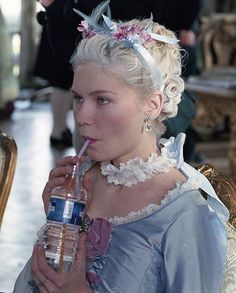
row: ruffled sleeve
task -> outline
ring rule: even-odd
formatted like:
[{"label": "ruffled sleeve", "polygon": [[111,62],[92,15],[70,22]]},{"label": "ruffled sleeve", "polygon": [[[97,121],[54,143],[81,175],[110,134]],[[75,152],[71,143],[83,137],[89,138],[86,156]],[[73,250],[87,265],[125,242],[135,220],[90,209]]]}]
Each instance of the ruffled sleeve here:
[{"label": "ruffled sleeve", "polygon": [[172,137],[169,139],[163,139],[165,138],[160,139],[159,144],[160,147],[164,147],[168,150],[169,155],[177,161],[177,168],[188,178],[193,178],[199,181],[200,188],[206,193],[208,194],[207,201],[209,207],[214,210],[217,215],[223,223],[227,222],[229,218],[229,212],[225,205],[220,201],[208,179],[202,174],[194,168],[185,162],[183,156],[183,148],[185,140],[186,135],[184,133],[180,133],[176,138]]}]

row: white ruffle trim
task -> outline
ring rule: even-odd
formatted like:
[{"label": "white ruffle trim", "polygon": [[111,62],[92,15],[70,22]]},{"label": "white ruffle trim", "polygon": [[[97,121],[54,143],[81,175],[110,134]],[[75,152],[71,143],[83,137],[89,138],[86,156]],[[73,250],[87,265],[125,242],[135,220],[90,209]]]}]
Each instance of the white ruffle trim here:
[{"label": "white ruffle trim", "polygon": [[109,162],[101,162],[101,174],[107,177],[107,183],[113,183],[116,185],[121,185],[129,187],[138,183],[139,182],[143,182],[147,179],[150,179],[154,174],[161,173],[165,173],[172,167],[176,167],[177,163],[175,159],[172,158],[166,148],[162,147],[160,156],[155,153],[151,154],[147,161],[144,161],[140,158],[136,158],[128,161],[124,163],[120,163],[120,165],[118,168]]},{"label": "white ruffle trim", "polygon": [[199,189],[200,185],[200,184],[199,180],[195,179],[188,179],[187,181],[181,184],[177,183],[175,188],[167,193],[164,198],[161,202],[160,204],[154,204],[152,203],[145,207],[137,211],[132,211],[125,217],[120,217],[116,216],[111,218],[106,219],[114,225],[118,225],[123,224],[130,223],[143,218],[152,214],[158,210],[163,205],[173,200],[183,193],[194,189]]}]

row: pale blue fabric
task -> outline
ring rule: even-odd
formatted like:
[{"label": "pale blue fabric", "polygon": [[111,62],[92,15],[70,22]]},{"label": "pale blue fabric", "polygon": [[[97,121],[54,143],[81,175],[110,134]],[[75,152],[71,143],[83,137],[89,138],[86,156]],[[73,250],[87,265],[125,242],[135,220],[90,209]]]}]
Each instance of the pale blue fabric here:
[{"label": "pale blue fabric", "polygon": [[[126,224],[113,226],[113,230],[107,252],[104,256],[97,258],[90,267],[90,271],[100,275],[101,281],[92,284],[93,291],[101,293],[111,292],[124,293],[160,293],[164,292],[179,293],[218,293],[220,287],[226,252],[226,237],[223,225],[216,214],[208,208],[207,203],[197,189],[181,194],[173,200],[164,205],[155,213],[140,220]],[[17,281],[14,292],[17,293],[38,292],[32,285],[29,262]]]},{"label": "pale blue fabric", "polygon": [[98,274],[101,278],[101,282],[97,282],[92,285],[95,292],[144,293],[160,293],[164,292],[179,293],[219,293],[224,265],[226,250],[226,237],[223,225],[215,213],[210,211],[206,202],[197,190],[180,194],[177,198],[163,206],[155,213],[145,218],[131,223],[114,226],[114,228],[107,253],[102,257],[96,260],[90,270]]},{"label": "pale blue fabric", "polygon": [[[112,232],[107,250],[103,256],[98,256],[92,263],[88,263],[88,271],[97,275],[101,279],[91,284],[93,292],[106,293],[205,293],[218,293],[220,289],[226,253],[226,233],[223,222],[227,220],[228,211],[216,196],[208,181],[203,180],[200,187],[210,192],[209,198],[206,202],[199,190],[184,191],[162,204],[158,210],[150,215],[130,223],[112,226]],[[184,172],[187,177],[202,178],[200,174],[184,162],[181,149],[184,141],[184,135],[179,135],[176,140],[161,141],[169,150],[178,163],[178,168]],[[18,278],[15,286],[14,293],[38,292],[32,281],[30,269],[30,261],[26,266]]]},{"label": "pale blue fabric", "polygon": [[159,146],[163,146],[167,148],[169,153],[172,158],[176,159],[177,163],[177,168],[188,178],[195,178],[199,179],[200,183],[200,187],[208,196],[207,200],[208,204],[218,215],[222,222],[226,222],[229,218],[229,212],[222,202],[220,200],[216,194],[212,186],[206,177],[194,168],[188,164],[184,162],[183,153],[183,148],[185,140],[186,135],[184,133],[180,133],[176,138],[172,137],[168,139],[161,138],[159,142]]}]

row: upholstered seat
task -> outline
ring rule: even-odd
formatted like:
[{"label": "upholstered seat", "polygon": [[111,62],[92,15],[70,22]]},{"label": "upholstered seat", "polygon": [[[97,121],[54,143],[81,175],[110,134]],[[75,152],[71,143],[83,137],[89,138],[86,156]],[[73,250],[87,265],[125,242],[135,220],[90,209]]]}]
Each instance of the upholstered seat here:
[{"label": "upholstered seat", "polygon": [[227,256],[225,266],[224,274],[222,283],[221,292],[222,293],[236,292],[236,186],[234,182],[218,174],[213,166],[209,164],[202,164],[197,169],[206,176],[213,186],[218,196],[228,209],[229,209],[230,215],[229,221],[226,223],[226,227],[228,235],[228,239],[227,244],[228,244],[227,251]]},{"label": "upholstered seat", "polygon": [[10,192],[12,184],[15,171],[17,155],[17,147],[14,139],[1,131],[0,132],[0,228],[2,223],[4,213]]}]

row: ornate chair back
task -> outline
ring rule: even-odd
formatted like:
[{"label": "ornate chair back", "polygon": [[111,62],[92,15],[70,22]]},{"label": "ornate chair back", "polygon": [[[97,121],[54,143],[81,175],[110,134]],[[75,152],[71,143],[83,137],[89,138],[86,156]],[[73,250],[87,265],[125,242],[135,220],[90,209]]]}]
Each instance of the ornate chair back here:
[{"label": "ornate chair back", "polygon": [[0,132],[0,228],[2,223],[4,213],[10,192],[14,176],[16,166],[17,154],[17,147],[14,139],[1,131]]},{"label": "ornate chair back", "polygon": [[236,18],[235,14],[217,13],[207,17],[202,17],[201,22],[202,22],[200,30],[199,39],[199,43],[200,43],[203,62],[203,70],[207,70],[211,69],[216,66],[219,67],[236,66]]},{"label": "ornate chair back", "polygon": [[226,227],[228,235],[228,242],[227,240],[228,245],[227,250],[228,248],[227,254],[224,273],[221,290],[221,293],[236,292],[236,186],[234,182],[218,174],[214,166],[205,163],[201,165],[197,168],[202,174],[206,176],[214,188],[216,193],[220,199],[225,205],[228,209],[230,213],[230,217],[228,222],[226,223]]}]

